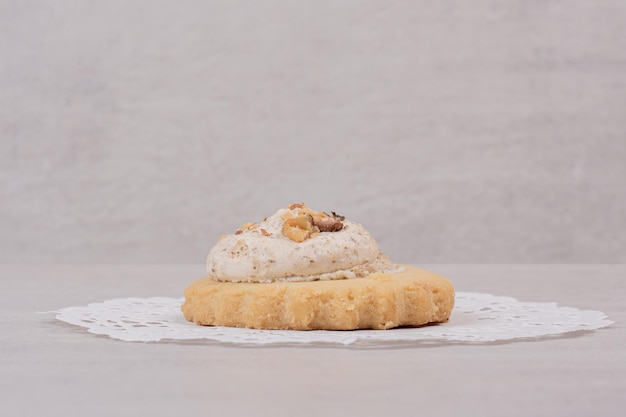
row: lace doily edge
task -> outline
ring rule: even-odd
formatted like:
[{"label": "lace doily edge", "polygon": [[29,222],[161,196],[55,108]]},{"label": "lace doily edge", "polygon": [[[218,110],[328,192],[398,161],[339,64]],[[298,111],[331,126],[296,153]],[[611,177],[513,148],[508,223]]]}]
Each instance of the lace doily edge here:
[{"label": "lace doily edge", "polygon": [[[309,335],[313,332],[320,332],[328,334],[344,333],[330,331],[280,331],[284,338],[284,332],[288,332],[291,336],[288,341],[268,339],[241,341],[226,340],[218,335],[210,335],[182,337],[178,336],[171,338],[161,336],[150,339],[144,338],[140,340],[125,333],[113,334],[109,331],[99,331],[83,320],[69,317],[63,314],[69,311],[79,309],[88,309],[93,306],[100,305],[105,302],[89,303],[85,306],[69,307],[45,313],[55,314],[57,320],[86,329],[88,333],[109,337],[116,340],[131,342],[149,343],[164,342],[203,342],[238,345],[324,345],[336,345],[347,346],[361,344],[387,345],[392,344],[396,345],[449,344],[486,344],[509,343],[514,341],[537,340],[588,332],[612,326],[615,322],[609,319],[605,313],[597,310],[581,310],[571,307],[560,307],[554,302],[541,303],[533,302],[523,302],[529,305],[548,306],[564,310],[569,310],[587,318],[587,323],[581,323],[575,328],[560,329],[553,331],[548,331],[541,335],[514,335],[508,334],[488,339],[484,337],[480,340],[469,340],[462,338],[430,336],[417,338],[377,339],[373,335],[383,335],[394,330],[379,331],[371,330],[359,330],[351,332],[364,332],[359,335],[354,335],[338,340],[302,340],[298,335]],[[205,327],[215,332],[252,331],[259,333],[265,332],[276,337],[275,331],[269,330],[235,329],[224,327]],[[517,302],[516,298],[480,293],[463,293],[465,297],[480,296],[485,296]],[[104,302],[123,301],[145,301],[145,298],[130,297],[121,299],[109,300]],[[182,302],[182,298],[156,297],[150,297],[151,300],[176,300]]]}]

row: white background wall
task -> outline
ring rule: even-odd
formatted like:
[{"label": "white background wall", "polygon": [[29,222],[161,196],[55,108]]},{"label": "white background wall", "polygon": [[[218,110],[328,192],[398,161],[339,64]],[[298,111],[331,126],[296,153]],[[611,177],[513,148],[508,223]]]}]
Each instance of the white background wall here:
[{"label": "white background wall", "polygon": [[365,224],[378,237],[381,248],[396,261],[416,263],[573,263],[626,262],[626,1],[568,1],[92,1],[0,0],[0,262],[110,263],[177,262],[201,263],[217,237],[249,221],[257,221],[290,202],[305,201],[316,210],[333,210]]}]

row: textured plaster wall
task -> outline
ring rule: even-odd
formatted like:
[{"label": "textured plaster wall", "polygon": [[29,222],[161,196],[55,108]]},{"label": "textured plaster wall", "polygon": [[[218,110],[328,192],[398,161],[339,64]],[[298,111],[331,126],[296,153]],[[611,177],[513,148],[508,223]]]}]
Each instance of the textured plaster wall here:
[{"label": "textured plaster wall", "polygon": [[289,202],[306,201],[314,208],[335,211],[365,224],[378,237],[381,248],[396,261],[419,263],[625,262],[626,254],[626,1],[573,1],[17,1],[0,1],[0,262],[201,263],[217,237],[249,221],[259,220]]}]

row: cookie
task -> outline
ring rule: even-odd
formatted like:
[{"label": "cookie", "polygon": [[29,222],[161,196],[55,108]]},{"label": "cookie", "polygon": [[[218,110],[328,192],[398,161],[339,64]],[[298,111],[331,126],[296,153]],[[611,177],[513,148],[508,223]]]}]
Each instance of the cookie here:
[{"label": "cookie", "polygon": [[402,265],[400,271],[391,273],[373,273],[361,278],[323,281],[293,282],[221,282],[209,277],[198,280],[185,289],[185,301],[181,308],[186,319],[199,325],[239,327],[256,329],[327,330],[386,329],[402,326],[416,326],[447,321],[454,305],[454,287],[445,277],[412,266]]}]

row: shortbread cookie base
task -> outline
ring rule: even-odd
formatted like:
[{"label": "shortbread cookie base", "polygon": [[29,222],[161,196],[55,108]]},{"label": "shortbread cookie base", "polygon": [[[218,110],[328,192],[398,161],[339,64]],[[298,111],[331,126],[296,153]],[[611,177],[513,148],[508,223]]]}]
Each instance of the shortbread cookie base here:
[{"label": "shortbread cookie base", "polygon": [[262,329],[323,330],[384,329],[402,326],[415,326],[447,321],[454,305],[454,287],[445,277],[403,264],[404,270],[392,273],[376,273],[360,278],[330,281],[253,283],[241,283],[219,282],[207,277],[194,282],[185,291],[185,301],[181,308],[186,319],[200,325],[239,327]]}]

